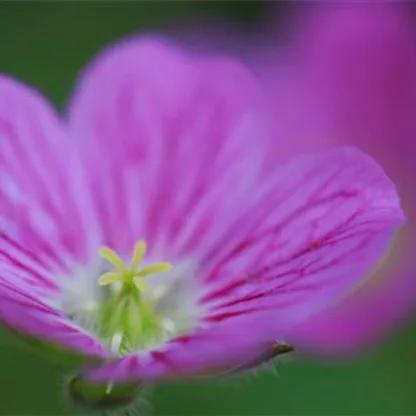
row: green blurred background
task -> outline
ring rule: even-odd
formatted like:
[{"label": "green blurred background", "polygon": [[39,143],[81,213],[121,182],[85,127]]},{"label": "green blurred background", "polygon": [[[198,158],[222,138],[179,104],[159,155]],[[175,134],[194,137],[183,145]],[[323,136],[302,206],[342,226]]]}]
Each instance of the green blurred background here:
[{"label": "green blurred background", "polygon": [[[276,370],[226,381],[200,382],[189,384],[161,385],[156,387],[148,399],[155,415],[411,415],[416,414],[416,326],[410,325],[382,344],[374,347],[353,360],[340,362],[296,361],[286,360],[278,365]],[[218,17],[232,20],[245,31],[256,30],[260,17],[271,3],[255,2],[175,2],[171,1],[159,2],[16,2],[0,2],[0,71],[9,73],[39,88],[59,107],[63,108],[78,72],[94,54],[107,43],[127,34],[139,31],[156,30],[193,17]],[[53,415],[76,414],[64,401],[65,368],[32,354],[6,335],[0,335],[0,415]],[[284,9],[285,3],[280,3],[280,9]]]}]

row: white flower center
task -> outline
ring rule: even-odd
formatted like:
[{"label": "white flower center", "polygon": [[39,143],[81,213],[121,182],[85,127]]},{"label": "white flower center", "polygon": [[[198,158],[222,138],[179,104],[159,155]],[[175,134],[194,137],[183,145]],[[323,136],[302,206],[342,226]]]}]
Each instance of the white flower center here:
[{"label": "white flower center", "polygon": [[94,333],[108,346],[115,355],[124,355],[133,351],[148,350],[170,339],[184,334],[194,329],[198,324],[201,315],[197,305],[198,297],[193,272],[195,268],[188,262],[179,264],[174,267],[169,263],[157,263],[141,268],[147,249],[145,241],[139,241],[135,247],[131,263],[128,267],[118,254],[105,246],[98,251],[101,256],[116,269],[100,275],[97,282],[97,272],[93,273],[93,277],[85,272],[72,279],[65,280],[62,292],[63,296],[61,305],[66,315],[82,327]]}]

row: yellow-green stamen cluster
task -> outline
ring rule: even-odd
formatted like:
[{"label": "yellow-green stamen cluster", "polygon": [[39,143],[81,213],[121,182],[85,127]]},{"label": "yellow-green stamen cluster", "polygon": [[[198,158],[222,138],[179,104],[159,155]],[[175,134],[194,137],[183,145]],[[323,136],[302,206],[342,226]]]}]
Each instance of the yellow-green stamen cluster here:
[{"label": "yellow-green stamen cluster", "polygon": [[153,307],[143,295],[148,288],[146,278],[151,275],[171,271],[172,265],[168,263],[159,263],[148,266],[142,269],[140,267],[148,247],[144,241],[139,241],[135,246],[132,260],[129,268],[123,261],[118,254],[108,247],[102,247],[99,251],[99,255],[115,267],[115,271],[105,273],[99,277],[98,282],[101,286],[113,285],[109,297],[104,304],[101,311],[100,335],[107,339],[113,353],[121,355],[133,349],[145,349],[151,345],[163,339],[165,331],[160,318]]}]

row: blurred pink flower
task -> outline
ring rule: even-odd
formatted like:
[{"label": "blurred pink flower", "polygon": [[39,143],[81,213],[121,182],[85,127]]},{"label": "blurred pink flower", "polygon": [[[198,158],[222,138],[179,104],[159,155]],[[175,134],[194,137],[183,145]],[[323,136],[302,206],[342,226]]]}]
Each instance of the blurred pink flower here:
[{"label": "blurred pink flower", "polygon": [[269,94],[269,106],[274,122],[275,135],[281,139],[274,144],[283,159],[297,152],[334,144],[353,144],[368,152],[385,167],[397,185],[409,220],[406,232],[400,235],[388,256],[380,267],[368,276],[367,283],[342,303],[304,322],[289,338],[295,345],[318,354],[354,353],[363,347],[377,342],[387,333],[398,326],[412,311],[416,303],[416,270],[413,259],[416,240],[416,201],[414,197],[416,144],[416,33],[414,29],[415,11],[413,5],[399,2],[310,2],[297,4],[289,17],[285,30],[273,34],[273,23],[258,46],[256,53],[250,52],[249,60]]},{"label": "blurred pink flower", "polygon": [[141,38],[128,40],[105,51],[88,68],[77,87],[66,118],[62,120],[38,93],[6,76],[0,78],[0,132],[2,140],[0,183],[3,195],[0,205],[0,320],[15,331],[101,361],[71,383],[73,395],[81,398],[87,381],[106,383],[106,404],[117,382],[139,382],[244,369],[284,350],[278,347],[297,323],[328,306],[353,289],[380,258],[404,217],[393,184],[373,160],[352,147],[341,147],[300,156],[278,167],[265,164],[272,141],[261,139],[267,133],[258,87],[244,69],[230,59],[194,58],[161,38]]}]

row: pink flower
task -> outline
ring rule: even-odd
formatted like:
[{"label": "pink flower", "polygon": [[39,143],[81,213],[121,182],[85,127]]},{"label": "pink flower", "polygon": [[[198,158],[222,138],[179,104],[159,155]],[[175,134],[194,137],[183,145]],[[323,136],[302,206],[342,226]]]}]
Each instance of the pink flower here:
[{"label": "pink flower", "polygon": [[358,285],[372,266],[379,260],[404,218],[395,188],[381,168],[369,157],[349,146],[299,156],[283,165],[264,164],[272,151],[262,113],[261,96],[255,83],[242,67],[230,59],[193,57],[161,38],[140,38],[127,41],[107,50],[91,64],[78,85],[66,118],[61,119],[38,93],[4,75],[0,80],[1,187],[3,194],[0,206],[0,321],[23,336],[41,340],[98,361],[71,382],[72,396],[86,400],[88,388],[99,382],[107,385],[99,404],[108,404],[119,392],[116,387],[121,382],[139,382],[240,370],[255,365],[285,350],[284,341],[295,325],[332,304]]}]

